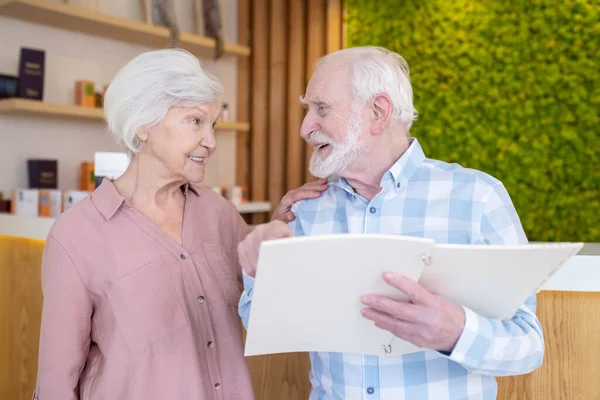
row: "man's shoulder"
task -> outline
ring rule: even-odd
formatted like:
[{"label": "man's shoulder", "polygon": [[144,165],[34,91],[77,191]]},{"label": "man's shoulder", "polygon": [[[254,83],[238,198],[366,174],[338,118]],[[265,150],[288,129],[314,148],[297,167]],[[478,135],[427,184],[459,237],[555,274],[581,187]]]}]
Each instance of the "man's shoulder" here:
[{"label": "man's shoulder", "polygon": [[490,174],[480,170],[465,167],[457,163],[450,163],[439,160],[427,158],[422,164],[421,173],[429,175],[432,181],[448,181],[469,184],[475,184],[492,188],[502,184],[500,180]]},{"label": "man's shoulder", "polygon": [[344,196],[344,191],[340,187],[338,178],[333,178],[328,181],[329,187],[321,193],[319,197],[312,199],[304,199],[297,202],[292,206],[292,211],[296,214],[304,212],[315,212],[320,209],[327,208],[332,205],[334,205],[340,200],[340,196]]}]

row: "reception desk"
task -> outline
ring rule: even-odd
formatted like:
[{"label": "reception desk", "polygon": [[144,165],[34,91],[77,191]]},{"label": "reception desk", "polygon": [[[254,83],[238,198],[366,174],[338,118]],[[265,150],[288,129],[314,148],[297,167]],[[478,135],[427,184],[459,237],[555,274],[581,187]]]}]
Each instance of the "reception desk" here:
[{"label": "reception desk", "polygon": [[[543,291],[539,293],[537,314],[544,328],[546,351],[543,366],[529,375],[499,378],[499,400],[537,400],[600,399],[600,245],[589,244],[546,284]],[[0,341],[0,400],[30,400],[35,384],[42,299],[40,276],[40,267],[45,237],[51,225],[51,220],[0,215]],[[310,388],[308,380],[309,361],[306,354],[286,354],[271,356],[252,357],[248,360],[257,400],[296,400],[307,399]]]}]

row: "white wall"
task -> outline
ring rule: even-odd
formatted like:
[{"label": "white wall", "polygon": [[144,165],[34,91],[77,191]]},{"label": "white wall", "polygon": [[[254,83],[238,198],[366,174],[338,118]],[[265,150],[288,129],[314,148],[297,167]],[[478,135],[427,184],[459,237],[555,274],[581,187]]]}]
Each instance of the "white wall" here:
[{"label": "white wall", "polygon": [[[17,75],[19,54],[21,46],[46,50],[44,101],[53,103],[74,104],[74,88],[76,80],[89,79],[97,83],[98,88],[107,83],[125,63],[138,54],[152,49],[7,18],[0,17],[0,73]],[[66,119],[0,114],[0,190],[7,197],[12,188],[27,187],[26,159],[31,158],[54,158],[59,160],[59,189],[78,189],[80,162],[93,160],[94,151],[122,151],[108,135],[102,121],[97,122]],[[219,132],[217,136],[218,149],[209,163],[206,185],[230,185],[235,183],[235,132]],[[219,77],[224,84],[225,94],[222,101],[230,104],[230,119],[235,119],[236,112],[237,72],[235,57],[225,57],[217,62],[206,59],[200,59],[205,68]],[[100,12],[123,18],[142,21],[141,1],[137,0],[98,0]],[[225,0],[224,24],[226,40],[235,43],[237,39],[237,0]],[[182,32],[194,32],[193,23],[192,0],[176,0],[177,14]]]}]

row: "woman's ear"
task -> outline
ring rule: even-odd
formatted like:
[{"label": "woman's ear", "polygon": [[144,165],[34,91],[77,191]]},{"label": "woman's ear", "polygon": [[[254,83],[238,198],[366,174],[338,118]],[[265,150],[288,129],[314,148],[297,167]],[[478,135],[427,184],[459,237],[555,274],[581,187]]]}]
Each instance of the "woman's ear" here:
[{"label": "woman's ear", "polygon": [[147,141],[149,137],[149,130],[146,128],[141,128],[136,131],[136,137],[137,137],[139,141],[143,143]]},{"label": "woman's ear", "polygon": [[390,121],[393,110],[393,106],[390,98],[387,93],[382,93],[375,95],[372,101],[372,112],[373,122],[371,128],[371,133],[374,135],[378,135],[382,133],[388,126]]}]

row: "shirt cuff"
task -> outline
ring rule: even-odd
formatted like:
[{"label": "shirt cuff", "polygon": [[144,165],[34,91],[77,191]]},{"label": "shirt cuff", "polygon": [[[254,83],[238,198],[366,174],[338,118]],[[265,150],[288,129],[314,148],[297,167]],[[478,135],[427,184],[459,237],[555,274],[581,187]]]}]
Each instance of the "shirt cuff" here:
[{"label": "shirt cuff", "polygon": [[492,337],[490,325],[485,317],[479,315],[469,308],[462,306],[465,313],[465,326],[453,350],[448,356],[448,358],[462,365],[467,366],[472,368],[477,366],[484,358],[490,346]]},{"label": "shirt cuff", "polygon": [[254,278],[253,278],[246,274],[247,273],[243,270],[242,269],[243,278],[244,290],[249,297],[252,297],[253,288],[254,284]]}]

